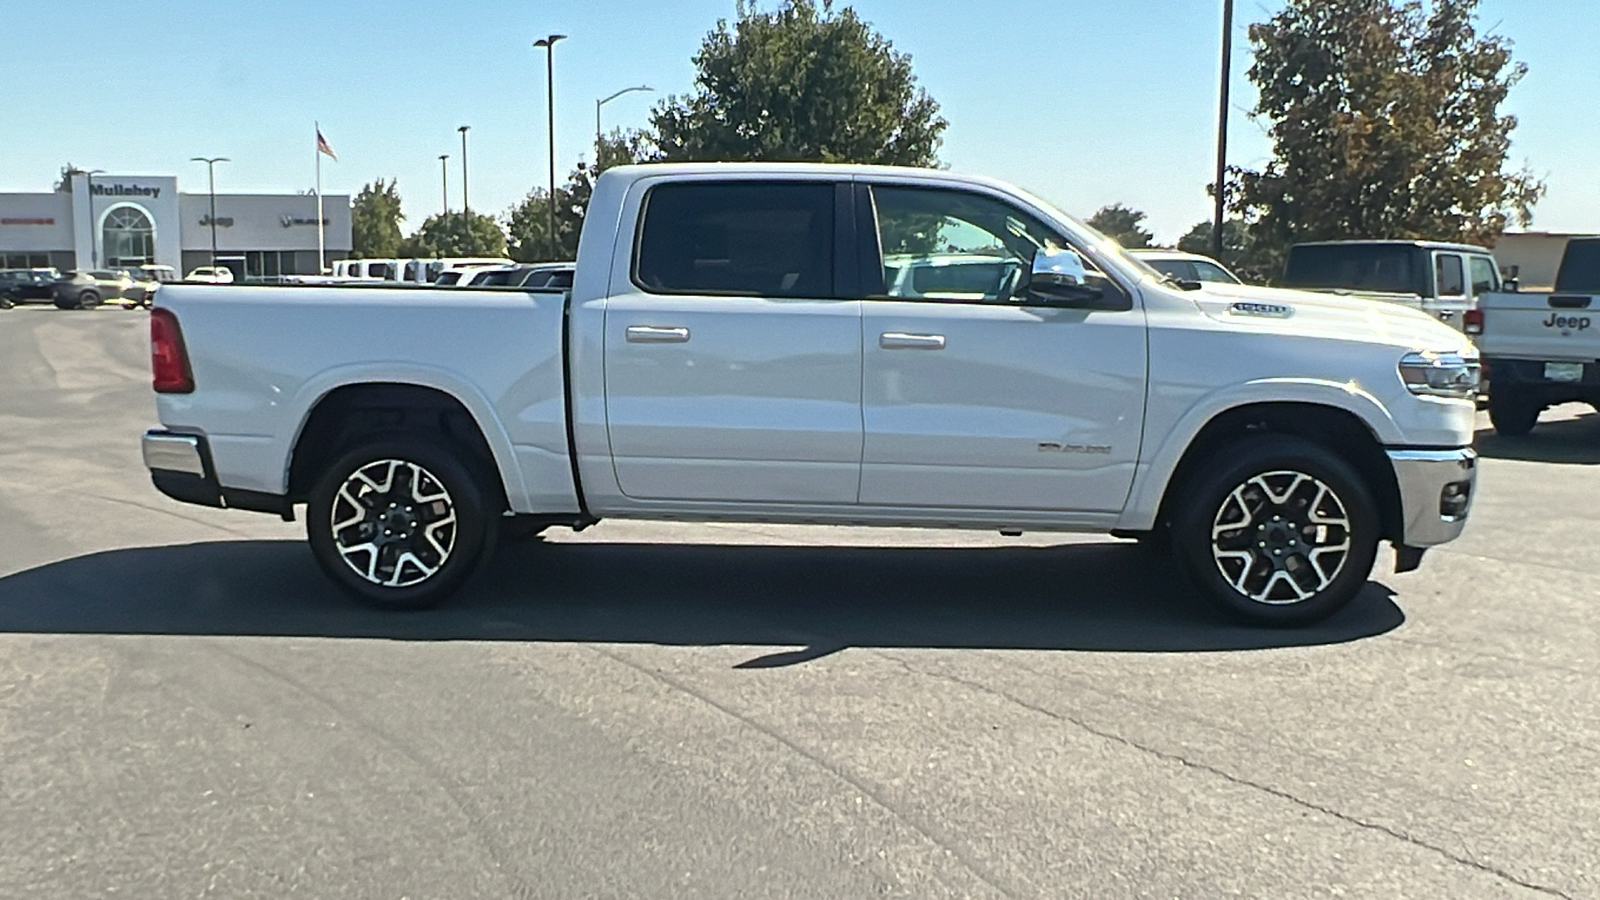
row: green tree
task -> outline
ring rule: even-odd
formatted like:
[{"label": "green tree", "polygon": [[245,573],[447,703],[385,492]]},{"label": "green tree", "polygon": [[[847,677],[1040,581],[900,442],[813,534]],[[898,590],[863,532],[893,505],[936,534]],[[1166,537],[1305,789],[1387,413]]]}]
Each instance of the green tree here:
[{"label": "green tree", "polygon": [[1496,35],[1480,35],[1475,27],[1477,0],[1291,0],[1276,17],[1249,30],[1255,60],[1248,74],[1260,92],[1254,115],[1269,122],[1275,157],[1262,171],[1232,170],[1229,205],[1246,220],[1258,260],[1280,259],[1287,246],[1297,241],[1348,238],[1439,239],[1491,243],[1512,219],[1526,225],[1545,186],[1528,171],[1505,171],[1515,118],[1499,111],[1511,88],[1525,75],[1526,66],[1513,62],[1510,41]]},{"label": "green tree", "polygon": [[1147,218],[1145,213],[1117,203],[1100,209],[1087,220],[1087,224],[1129,249],[1149,247],[1153,237],[1152,233],[1141,227],[1141,223]]},{"label": "green tree", "polygon": [[595,181],[604,170],[613,166],[630,164],[651,158],[652,153],[648,137],[638,132],[616,130],[600,138],[596,148],[596,162],[592,164],[580,162],[570,175],[568,181],[556,190],[556,241],[552,244],[549,233],[548,189],[536,188],[506,212],[505,217],[511,258],[524,262],[570,260],[576,257],[578,240]]},{"label": "green tree", "polygon": [[362,187],[352,204],[351,213],[352,243],[353,255],[366,258],[394,258],[398,253],[402,238],[399,222],[404,218],[396,180],[390,179],[387,183],[381,178]]},{"label": "green tree", "polygon": [[[1246,281],[1264,283],[1275,281],[1279,271],[1273,267],[1278,261],[1274,255],[1260,260],[1250,239],[1249,231],[1244,222],[1238,219],[1226,219],[1223,230],[1223,251],[1218,260]],[[1178,240],[1176,246],[1178,250],[1212,257],[1212,220],[1206,220],[1196,224]]]},{"label": "green tree", "polygon": [[916,83],[909,56],[898,52],[848,6],[835,11],[830,0],[786,0],[773,12],[759,12],[754,3],[738,0],[736,22],[722,21],[707,35],[693,61],[698,70],[695,93],[684,97],[670,96],[655,108],[650,117],[661,158],[668,160],[777,160],[874,163],[934,167],[946,121],[938,115],[938,104]]},{"label": "green tree", "polygon": [[479,256],[499,257],[507,255],[506,235],[493,217],[477,213],[450,212],[432,216],[425,220],[417,232],[400,243],[398,250],[399,256],[425,258]]}]

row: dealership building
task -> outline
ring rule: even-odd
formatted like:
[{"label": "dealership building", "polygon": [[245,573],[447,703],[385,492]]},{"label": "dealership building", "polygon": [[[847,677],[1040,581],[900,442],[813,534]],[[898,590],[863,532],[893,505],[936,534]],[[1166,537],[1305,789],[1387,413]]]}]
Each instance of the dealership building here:
[{"label": "dealership building", "polygon": [[[216,194],[214,220],[210,193],[179,193],[176,177],[73,174],[69,189],[46,193],[0,193],[0,268],[53,267],[62,270],[130,267],[147,264],[168,265],[183,273],[211,263],[214,237],[217,260],[241,278],[318,273],[317,198],[312,194]],[[349,195],[323,195],[324,252],[329,263],[348,256],[352,245]]]}]

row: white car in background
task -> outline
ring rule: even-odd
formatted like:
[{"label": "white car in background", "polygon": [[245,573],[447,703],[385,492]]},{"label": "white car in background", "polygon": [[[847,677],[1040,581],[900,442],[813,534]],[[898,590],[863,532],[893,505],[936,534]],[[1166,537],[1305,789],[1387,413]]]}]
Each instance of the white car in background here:
[{"label": "white car in background", "polygon": [[231,284],[234,280],[234,276],[231,270],[222,266],[207,266],[196,268],[190,271],[184,280],[190,282],[222,284]]},{"label": "white car in background", "polygon": [[1128,250],[1129,255],[1159,272],[1185,282],[1225,284],[1243,284],[1242,280],[1220,263],[1209,257],[1177,250],[1149,248]]}]

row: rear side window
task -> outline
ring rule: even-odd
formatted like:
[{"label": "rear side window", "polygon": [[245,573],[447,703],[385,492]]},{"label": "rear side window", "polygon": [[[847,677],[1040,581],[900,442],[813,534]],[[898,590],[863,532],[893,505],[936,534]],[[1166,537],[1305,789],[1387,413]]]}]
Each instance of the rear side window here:
[{"label": "rear side window", "polygon": [[1462,258],[1454,254],[1439,254],[1436,258],[1437,296],[1444,297],[1461,296],[1465,294],[1465,279]]},{"label": "rear side window", "polygon": [[1496,291],[1500,288],[1495,262],[1492,258],[1480,256],[1468,256],[1472,287],[1472,292],[1475,296]]},{"label": "rear side window", "polygon": [[826,182],[739,182],[690,182],[658,185],[647,195],[636,252],[634,278],[639,287],[654,293],[799,297],[833,296],[834,186]]},{"label": "rear side window", "polygon": [[1600,239],[1570,240],[1565,251],[1555,285],[1555,291],[1562,292],[1600,294]]}]

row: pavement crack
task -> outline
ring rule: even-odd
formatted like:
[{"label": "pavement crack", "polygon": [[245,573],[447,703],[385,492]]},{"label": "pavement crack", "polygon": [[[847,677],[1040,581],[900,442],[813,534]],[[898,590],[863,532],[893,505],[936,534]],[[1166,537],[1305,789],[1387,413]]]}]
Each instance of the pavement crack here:
[{"label": "pavement crack", "polygon": [[1164,761],[1209,774],[1240,786],[1250,788],[1351,825],[1388,836],[1423,850],[1431,852],[1460,865],[1479,871],[1523,888],[1566,900],[1576,899],[1559,889],[1525,880],[1505,870],[1458,854],[1381,823],[1371,822],[1303,798],[1281,789],[1236,775],[1218,767],[1190,759],[1180,754],[1145,745],[1121,735],[1089,724],[1079,718],[1032,703],[998,689],[946,673],[921,670],[896,657],[880,654],[884,658],[899,664],[909,672],[958,684],[973,690],[995,696],[1028,710],[1072,725],[1087,733]]},{"label": "pavement crack", "polygon": [[934,845],[955,859],[978,879],[1003,896],[1015,900],[1023,895],[1006,886],[998,875],[962,849],[958,840],[935,825],[898,807],[868,782],[798,744],[775,729],[719,701],[667,674],[638,664],[621,655],[599,647],[590,647],[597,653],[687,695],[730,718],[778,743],[834,777],[848,784],[892,816],[917,832]]}]

